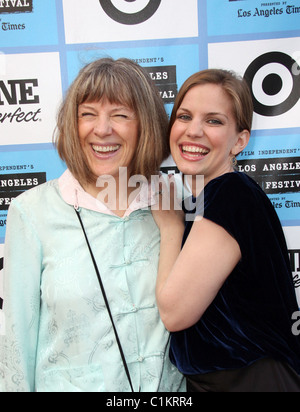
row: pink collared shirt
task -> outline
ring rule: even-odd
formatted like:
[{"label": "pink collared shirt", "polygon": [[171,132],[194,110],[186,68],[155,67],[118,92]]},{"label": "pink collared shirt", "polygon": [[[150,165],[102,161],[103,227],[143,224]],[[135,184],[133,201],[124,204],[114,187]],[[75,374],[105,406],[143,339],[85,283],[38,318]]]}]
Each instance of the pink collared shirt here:
[{"label": "pink collared shirt", "polygon": [[[85,191],[69,170],[66,170],[62,176],[58,179],[60,192],[63,199],[66,203],[77,208],[82,208],[110,215],[115,216],[115,213],[107,207],[107,205],[100,200],[94,197]],[[138,193],[125,212],[123,217],[127,217],[134,211],[152,206],[156,204],[156,196],[155,185],[152,183],[147,184],[142,182],[141,188]]]}]

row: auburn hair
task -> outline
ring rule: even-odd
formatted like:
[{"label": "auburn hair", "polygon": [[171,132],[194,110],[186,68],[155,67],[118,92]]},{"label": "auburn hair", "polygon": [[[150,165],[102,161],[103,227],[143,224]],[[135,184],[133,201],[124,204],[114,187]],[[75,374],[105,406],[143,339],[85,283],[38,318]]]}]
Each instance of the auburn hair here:
[{"label": "auburn hair", "polygon": [[237,76],[234,72],[218,69],[206,69],[208,70],[201,71],[194,74],[187,79],[182,86],[176,98],[171,117],[169,127],[169,133],[176,119],[176,114],[181,105],[184,98],[188,91],[194,87],[199,85],[212,84],[221,86],[232,102],[233,114],[236,121],[237,129],[238,133],[244,130],[251,132],[253,117],[253,102],[249,87],[245,80]]}]

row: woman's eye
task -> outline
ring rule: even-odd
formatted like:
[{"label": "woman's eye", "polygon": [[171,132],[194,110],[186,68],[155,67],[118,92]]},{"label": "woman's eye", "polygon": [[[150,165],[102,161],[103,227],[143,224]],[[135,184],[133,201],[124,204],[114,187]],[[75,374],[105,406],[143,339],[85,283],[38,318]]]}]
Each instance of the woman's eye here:
[{"label": "woman's eye", "polygon": [[132,116],[125,114],[121,113],[117,113],[115,114],[114,114],[110,117],[114,120],[112,121],[119,122],[124,122],[130,120],[134,119],[133,118]]},{"label": "woman's eye", "polygon": [[126,119],[129,117],[127,115],[123,114],[118,114],[114,115],[114,117],[119,118]]},{"label": "woman's eye", "polygon": [[94,117],[95,115],[95,114],[88,112],[81,112],[83,113],[79,113],[79,117],[81,118],[88,117]]},{"label": "woman's eye", "polygon": [[187,121],[191,120],[191,116],[184,114],[180,114],[182,115],[179,115],[178,114],[177,119],[185,121]]},{"label": "woman's eye", "polygon": [[216,119],[212,119],[208,120],[208,123],[212,125],[221,125],[223,124],[220,120]]}]

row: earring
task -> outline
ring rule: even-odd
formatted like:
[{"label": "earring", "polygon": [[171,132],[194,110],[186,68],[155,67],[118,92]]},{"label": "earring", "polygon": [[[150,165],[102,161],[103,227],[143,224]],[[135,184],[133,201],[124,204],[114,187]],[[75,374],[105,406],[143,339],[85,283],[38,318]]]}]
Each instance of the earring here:
[{"label": "earring", "polygon": [[236,168],[238,164],[238,162],[236,156],[233,156],[232,159],[232,164],[233,168]]}]

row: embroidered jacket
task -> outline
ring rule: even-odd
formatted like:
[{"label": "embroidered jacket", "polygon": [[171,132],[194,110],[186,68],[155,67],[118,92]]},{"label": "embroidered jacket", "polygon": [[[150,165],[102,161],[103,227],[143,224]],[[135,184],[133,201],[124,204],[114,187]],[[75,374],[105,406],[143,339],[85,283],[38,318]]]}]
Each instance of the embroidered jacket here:
[{"label": "embroidered jacket", "polygon": [[115,215],[101,203],[86,193],[68,170],[59,179],[48,182],[23,194],[14,200],[9,210],[5,246],[4,275],[4,310],[6,335],[0,337],[0,392],[24,391],[51,392],[96,392],[107,391],[122,392],[130,389],[112,327],[82,230],[73,207],[78,207],[101,275],[125,355],[135,391],[176,391],[184,389],[183,377],[169,361],[169,335],[161,322],[155,300],[155,286],[159,254],[160,236],[149,207],[154,198],[148,196],[148,186],[144,185],[140,193],[122,218]]}]

